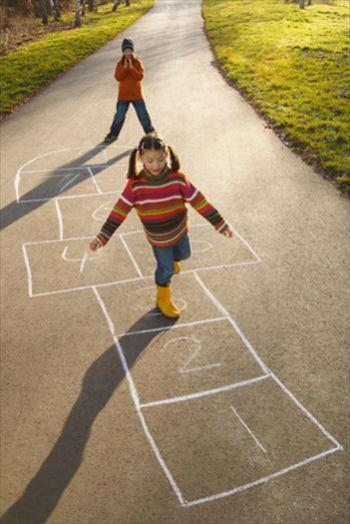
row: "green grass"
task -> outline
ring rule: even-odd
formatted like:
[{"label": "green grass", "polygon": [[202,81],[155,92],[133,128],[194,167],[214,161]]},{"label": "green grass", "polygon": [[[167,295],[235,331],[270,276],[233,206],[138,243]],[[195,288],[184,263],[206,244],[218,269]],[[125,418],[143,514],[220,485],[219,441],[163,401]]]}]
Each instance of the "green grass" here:
[{"label": "green grass", "polygon": [[282,135],[291,138],[294,145],[310,163],[315,164],[333,179],[343,176],[342,181],[344,186],[350,172],[349,138],[350,132],[349,10],[347,6],[315,4],[302,10],[295,4],[277,0],[203,0],[203,12],[207,32],[225,76],[244,92],[259,111],[272,122]]},{"label": "green grass", "polygon": [[[82,21],[84,25],[79,28],[55,32],[46,35],[41,39],[23,46],[0,59],[0,112],[2,116],[10,112],[18,105],[24,101],[40,88],[46,85],[59,74],[86,57],[133,23],[149,9],[154,5],[154,0],[133,0],[130,7],[119,7],[116,13],[111,13],[111,4],[99,7],[99,13],[87,13]],[[61,24],[72,24],[75,14],[65,15]]]}]

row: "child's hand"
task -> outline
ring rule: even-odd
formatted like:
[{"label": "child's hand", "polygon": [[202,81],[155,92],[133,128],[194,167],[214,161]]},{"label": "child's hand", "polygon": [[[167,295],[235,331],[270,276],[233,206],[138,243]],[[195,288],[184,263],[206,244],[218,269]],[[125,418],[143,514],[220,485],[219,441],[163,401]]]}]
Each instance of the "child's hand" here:
[{"label": "child's hand", "polygon": [[233,237],[233,231],[229,225],[228,227],[223,230],[222,233],[225,236],[231,238]]},{"label": "child's hand", "polygon": [[97,238],[93,239],[90,244],[90,248],[92,251],[96,251],[98,249],[103,247],[103,245],[101,241]]}]

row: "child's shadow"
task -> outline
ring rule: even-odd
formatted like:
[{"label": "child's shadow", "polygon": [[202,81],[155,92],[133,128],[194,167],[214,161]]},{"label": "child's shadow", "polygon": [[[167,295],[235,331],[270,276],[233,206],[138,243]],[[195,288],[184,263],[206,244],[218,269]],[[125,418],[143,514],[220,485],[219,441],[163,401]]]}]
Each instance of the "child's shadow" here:
[{"label": "child's shadow", "polygon": [[[115,343],[96,359],[85,373],[80,394],[67,418],[66,422],[56,443],[36,474],[27,486],[23,494],[6,512],[1,519],[1,524],[40,524],[45,523],[51,513],[57,504],[62,494],[79,468],[82,461],[84,450],[89,437],[92,426],[97,416],[103,409],[125,375],[123,367],[118,357]],[[157,316],[149,316],[150,311],[129,328],[128,332],[119,339],[121,346],[131,332],[155,328],[155,318],[158,326],[170,329],[176,321]],[[137,351],[132,351],[128,362],[129,370],[160,330],[142,333],[142,343],[138,339]]]}]

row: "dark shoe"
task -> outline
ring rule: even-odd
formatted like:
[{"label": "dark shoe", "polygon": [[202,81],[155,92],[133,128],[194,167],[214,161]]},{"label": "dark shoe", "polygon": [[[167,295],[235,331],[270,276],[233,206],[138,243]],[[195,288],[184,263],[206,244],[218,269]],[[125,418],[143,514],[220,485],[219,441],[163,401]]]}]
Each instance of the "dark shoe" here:
[{"label": "dark shoe", "polygon": [[110,132],[109,132],[104,139],[104,143],[109,143],[107,144],[114,142],[117,138],[117,136]]}]

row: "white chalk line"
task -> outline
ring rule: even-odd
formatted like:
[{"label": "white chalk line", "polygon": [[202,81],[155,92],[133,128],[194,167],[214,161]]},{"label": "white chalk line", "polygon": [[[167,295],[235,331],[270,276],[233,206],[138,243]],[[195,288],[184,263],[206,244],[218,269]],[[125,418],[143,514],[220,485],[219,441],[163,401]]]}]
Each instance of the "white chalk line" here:
[{"label": "white chalk line", "polygon": [[344,450],[343,446],[339,443],[309,411],[303,405],[288,389],[278,378],[272,371],[271,376],[275,381],[287,395],[299,408],[303,412],[319,429],[330,441],[334,443],[337,449],[342,451]]},{"label": "white chalk line", "polygon": [[61,211],[59,204],[58,199],[55,199],[55,205],[58,222],[59,228],[59,240],[63,240],[64,236],[64,226],[63,219]]},{"label": "white chalk line", "polygon": [[123,235],[119,235],[121,241],[131,260],[137,272],[140,277],[144,277],[144,276],[137,263],[129,247],[123,237]]},{"label": "white chalk line", "polygon": [[246,240],[240,235],[234,227],[230,224],[230,226],[234,233],[248,249],[255,257],[257,261],[257,262],[261,262],[261,258],[259,256]]},{"label": "white chalk line", "polygon": [[[85,148],[87,153],[92,149],[100,149],[102,153],[102,151],[106,149],[105,145],[100,146],[92,145],[83,146],[71,148],[65,148],[58,150],[52,150],[46,153],[37,156],[23,164],[18,170],[17,172],[20,172],[28,165],[39,159],[55,154],[64,153],[62,152],[83,151]],[[108,146],[109,150],[115,149],[126,148],[130,149],[130,145],[121,144],[117,144],[112,146]],[[69,169],[68,167],[65,169]]]},{"label": "white chalk line", "polygon": [[339,447],[330,449],[308,458],[298,463],[294,464],[276,472],[252,482],[239,486],[235,488],[206,497],[198,499],[191,501],[187,501],[182,505],[185,507],[189,507],[205,503],[222,498],[232,495],[236,493],[253,487],[259,485],[263,484],[289,472],[312,462],[327,456],[339,450]]},{"label": "white chalk line", "polygon": [[67,253],[68,247],[66,245],[61,255],[61,257],[64,261],[69,262],[74,262],[72,263],[80,262],[80,273],[83,273],[85,266],[87,260],[95,261],[97,256],[101,253],[101,251],[97,251],[93,256],[89,257],[88,255],[88,251],[84,251],[84,253],[82,257],[71,258],[67,257]]},{"label": "white chalk line", "polygon": [[[18,203],[34,202],[51,200],[51,198],[43,199],[20,200],[19,192],[19,188],[21,176],[27,173],[44,172],[53,172],[51,171],[59,172],[60,170],[64,171],[87,169],[88,166],[81,165],[76,167],[58,168],[50,168],[43,170],[28,170],[24,171],[24,168],[39,159],[45,158],[51,155],[67,152],[78,151],[83,151],[85,148],[87,154],[91,148],[95,149],[99,149],[104,152],[104,157],[105,155],[106,146],[97,146],[91,145],[89,146],[85,146],[78,148],[66,148],[58,150],[53,150],[37,156],[23,164],[16,172],[14,184],[17,204]],[[130,150],[131,146],[129,145],[120,144],[109,147],[109,151],[114,150],[123,149]],[[97,164],[93,165],[93,168],[99,168],[103,167],[107,168],[112,166],[107,162],[106,164]],[[82,196],[92,196],[90,194],[86,195],[65,196],[61,198],[78,198]],[[114,194],[115,192],[110,193],[103,193],[106,194]]]},{"label": "white chalk line", "polygon": [[[133,308],[134,311],[144,311],[144,305],[140,302],[142,302],[141,298],[144,294],[144,292],[150,290],[154,290],[154,285],[150,286],[146,286],[142,287],[136,291],[140,299],[136,299],[136,303]],[[149,317],[162,316],[162,313],[158,310],[159,311],[150,312],[145,315],[145,316]]]},{"label": "white chalk line", "polygon": [[[253,263],[259,263],[261,262],[261,258],[259,256],[246,240],[240,235],[234,227],[230,224],[230,226],[232,229],[235,235],[248,249],[254,257],[256,259]],[[189,229],[200,227],[204,227],[205,228],[210,229],[213,227],[209,224],[205,223],[204,224],[200,223],[196,223],[190,225]],[[133,235],[138,234],[144,233],[145,232],[141,229],[139,230],[129,231],[122,234],[125,236]],[[231,267],[231,265],[225,266],[227,265],[223,266],[215,266],[215,268],[224,267]],[[191,239],[191,242],[202,242],[195,239]]]},{"label": "white chalk line", "polygon": [[81,261],[80,269],[80,273],[84,273],[83,272],[85,265],[87,258],[88,260],[88,254],[86,250],[84,254],[84,255]]},{"label": "white chalk line", "polygon": [[184,369],[182,368],[177,371],[180,373],[191,373],[193,372],[206,370],[219,367],[223,364],[220,363],[212,363],[214,364],[202,365],[204,366],[195,367]]},{"label": "white chalk line", "polygon": [[90,284],[73,288],[68,288],[57,290],[37,293],[33,293],[30,297],[38,297],[54,295],[82,291],[88,289],[105,287],[109,287],[118,284],[124,284],[134,282],[138,282],[144,280],[149,279],[149,277],[139,278],[141,277],[137,277],[118,281],[114,281],[105,283],[97,284]]},{"label": "white chalk line", "polygon": [[66,258],[67,249],[68,251],[68,246],[65,246],[63,251],[61,255],[61,258],[66,261],[70,261]]},{"label": "white chalk line", "polygon": [[[219,494],[189,502],[184,500],[179,489],[177,492],[178,499],[183,506],[191,506],[219,498],[221,498],[265,482],[306,464],[340,450],[344,449],[302,405],[264,364],[267,371],[287,394],[298,406],[317,426],[325,436],[338,445],[336,447],[309,458],[303,461],[258,480]],[[32,275],[27,252],[25,244],[21,244],[28,275],[28,280],[29,296],[36,296],[51,295],[59,293],[91,288],[97,293],[95,286],[91,285],[45,293],[34,295],[32,293]],[[140,411],[134,397],[131,388],[130,390],[146,435],[170,483],[173,478],[162,459]],[[17,200],[20,203],[43,201],[51,200],[53,198],[41,199],[19,200],[18,195],[19,182],[18,171],[15,180],[15,185]],[[146,280],[147,276],[142,278],[128,279],[121,281],[115,281],[98,285],[98,287],[102,287],[124,283],[132,281]],[[196,272],[211,269],[221,269],[224,267],[232,267],[232,265],[222,265],[209,268],[201,268],[184,272],[194,273],[197,279],[200,279]],[[261,262],[260,258],[245,240],[233,229],[236,235],[248,248],[256,258],[257,262]],[[67,199],[87,197],[94,197],[94,194],[83,194],[81,195],[75,195],[59,197],[55,200],[62,199]],[[124,364],[127,367],[126,361],[118,340],[114,340],[119,356],[124,358]],[[106,195],[116,194],[120,191],[102,193]],[[233,265],[250,265],[250,262],[244,264],[240,263]],[[234,321],[229,317],[236,329]],[[136,400],[138,399],[136,390],[135,388]],[[172,487],[176,486],[175,480]],[[23,166],[28,165],[32,160]],[[44,243],[42,242],[32,242],[35,243]],[[200,223],[198,226],[203,227]],[[51,153],[47,153],[44,157]],[[84,238],[80,236],[78,239]]]},{"label": "white chalk line", "polygon": [[247,386],[266,379],[270,377],[270,375],[260,375],[260,376],[249,379],[235,383],[207,390],[181,396],[168,398],[166,399],[139,404],[141,409],[151,408],[157,406],[168,404],[172,404],[180,402],[188,401],[221,393],[235,389]]},{"label": "white chalk line", "polygon": [[114,340],[116,337],[114,324],[102,299],[100,295],[95,287],[92,288],[92,289],[102,310],[102,311],[107,322],[108,327]]},{"label": "white chalk line", "polygon": [[32,274],[28,256],[25,244],[22,244],[22,250],[26,267],[27,271],[28,279],[28,291],[30,299],[32,297],[33,297],[32,291],[33,287],[32,282]]},{"label": "white chalk line", "polygon": [[[32,176],[32,175],[37,173],[42,175],[46,173],[48,174],[44,178],[48,179],[61,178],[65,177],[70,173],[74,173],[78,171],[81,172],[73,176],[78,177],[82,172],[87,171],[88,167],[80,166],[82,167],[77,167],[58,169],[54,169],[54,173],[51,169],[37,170],[27,171],[21,173],[21,178],[36,178]],[[26,175],[31,175],[30,177]]]},{"label": "white chalk line", "polygon": [[[37,297],[78,291],[90,288],[93,286],[101,287],[121,284],[138,280],[138,278],[116,280],[106,283],[96,284],[90,284],[85,286],[81,286],[73,288],[67,288],[45,292],[37,293],[30,295],[33,297]],[[187,274],[194,273],[198,271],[204,271],[228,268],[228,267],[232,267],[256,264],[259,261],[255,260],[253,261],[243,262],[239,262],[231,264],[226,264],[215,266],[210,266],[182,271],[183,274]],[[140,281],[150,278],[150,276],[143,275],[127,244],[124,240],[124,236],[141,232],[142,230],[136,230],[119,234],[119,237],[128,253],[139,276]],[[68,241],[92,240],[93,236],[81,236],[79,237],[75,237],[61,238],[53,240],[39,241],[26,242],[25,245],[37,245]],[[60,231],[60,236],[63,237],[63,223],[58,201],[61,198],[57,197],[55,201]],[[205,224],[198,224],[193,227],[210,227]]]},{"label": "white chalk line", "polygon": [[76,180],[80,175],[80,173],[74,176],[65,184],[61,187],[60,192],[62,192],[74,182],[74,180]]},{"label": "white chalk line", "polygon": [[[144,275],[137,277],[132,277],[127,279],[115,280],[105,283],[94,283],[83,286],[69,288],[65,288],[46,292],[34,293],[32,297],[46,296],[72,292],[77,292],[94,287],[105,287],[119,285],[131,282],[144,281],[153,279],[153,275]],[[197,272],[227,268],[231,267],[249,265],[259,263],[254,261],[247,263],[240,263],[234,264],[199,268],[181,271],[181,274],[194,274]],[[33,241],[24,243],[23,245],[32,245],[47,244],[59,242],[85,240],[83,239],[91,240],[95,237],[89,236],[87,237],[82,237],[62,239],[41,241]]]},{"label": "white chalk line", "polygon": [[49,197],[32,199],[17,199],[17,203],[20,204],[32,203],[39,202],[46,202],[56,198],[60,200],[67,200],[81,198],[90,197],[94,196],[95,197],[98,195],[110,195],[118,193],[120,193],[120,191],[113,191],[101,193],[91,191],[90,193],[87,193],[75,195],[68,195],[56,196],[55,194]]},{"label": "white chalk line", "polygon": [[212,318],[195,321],[184,323],[177,323],[172,325],[166,326],[160,326],[158,327],[134,331],[130,331],[122,333],[117,335],[119,338],[124,337],[137,335],[141,335],[154,332],[163,331],[167,331],[173,329],[177,329],[185,327],[192,327],[196,325],[200,325],[203,324],[216,322],[224,320],[227,321],[226,317],[214,317]]},{"label": "white chalk line", "polygon": [[128,382],[129,390],[146,437],[157,459],[167,478],[181,505],[185,504],[185,501],[179,488],[165,462],[162,457],[160,452],[149,430],[140,408],[140,404],[137,390],[134,383],[122,348],[119,341],[118,337],[115,336],[115,327],[109,315],[105,305],[96,288],[93,288],[95,295],[105,317],[114,341],[114,344]]},{"label": "white chalk line", "polygon": [[[106,218],[105,218],[108,213],[110,212],[110,208],[112,207],[112,204],[102,203],[101,205],[96,208],[92,214],[92,218],[96,221],[101,222],[105,222]],[[105,209],[104,218],[99,218],[98,215],[99,211]]]},{"label": "white chalk line", "polygon": [[267,374],[270,374],[271,372],[261,359],[254,348],[249,341],[245,336],[235,321],[231,317],[228,312],[220,302],[216,298],[206,286],[196,272],[194,270],[194,275],[200,285],[205,293],[212,302],[223,315],[224,315],[234,328],[237,333],[240,337],[246,347],[250,352],[263,371]]},{"label": "white chalk line", "polygon": [[232,406],[231,407],[231,408],[243,426],[249,434],[253,439],[255,443],[263,452],[267,453],[266,450],[262,444],[253,432],[246,423],[240,416],[236,409]]},{"label": "white chalk line", "polygon": [[[319,454],[296,464],[290,466],[263,478],[258,480],[230,490],[190,502],[185,501],[181,504],[186,507],[203,503],[213,500],[231,495],[237,492],[271,480],[276,477],[295,469],[315,460],[316,460],[336,451],[343,449],[339,444],[337,447]],[[171,399],[166,399],[162,401],[156,401],[156,403],[151,403],[141,404],[139,407],[140,410],[157,405],[159,405],[159,402],[164,403],[171,403],[175,400],[180,401],[185,400],[189,400],[189,396],[184,396]],[[145,423],[144,419],[141,419],[141,411],[140,413],[140,419],[143,423],[144,429],[150,443],[153,442],[155,448],[159,451]],[[270,372],[264,376],[257,378],[261,380],[268,377],[266,376],[276,377]],[[163,463],[162,468],[167,468],[159,453],[159,464]],[[218,309],[227,313],[224,307],[218,302],[221,307]],[[178,496],[179,501],[183,498],[179,490],[180,497]],[[316,421],[312,415],[308,417]],[[195,274],[196,278],[200,281],[199,276]],[[202,395],[202,392],[193,395]],[[303,412],[308,414],[304,407]],[[294,398],[291,394],[289,396],[294,400]],[[298,402],[296,402],[298,406],[302,405]],[[170,477],[172,478],[170,471],[168,470]],[[332,442],[336,441],[331,437]],[[319,422],[316,427],[320,427]],[[285,386],[282,390],[286,391]],[[224,319],[228,319],[226,315]],[[281,384],[280,381],[275,381],[277,382]]]},{"label": "white chalk line", "polygon": [[[213,245],[209,242],[205,240],[199,240],[193,239],[192,241],[191,239],[191,244],[195,246],[193,249],[193,253],[203,253],[213,248]],[[196,248],[196,244],[207,244],[203,246],[205,247],[200,248]]]},{"label": "white chalk line", "polygon": [[87,169],[92,181],[94,184],[96,188],[98,193],[100,194],[104,193],[103,192],[99,186],[97,181],[91,168],[87,168]]},{"label": "white chalk line", "polygon": [[[30,241],[24,242],[24,245],[33,245],[50,244],[62,242],[78,241],[85,240],[91,240],[95,237],[92,235],[88,235],[90,236],[71,237],[59,239],[50,240],[36,241]],[[58,200],[60,199],[55,199]]]},{"label": "white chalk line", "polygon": [[195,350],[190,355],[183,366],[178,369],[178,373],[189,373],[199,371],[207,370],[215,367],[219,367],[223,364],[219,363],[208,364],[201,366],[189,368],[188,366],[191,361],[197,357],[198,353],[200,353],[202,349],[201,341],[193,336],[183,336],[181,337],[177,337],[170,340],[163,346],[163,349],[166,349],[168,346],[177,344],[180,341],[184,340],[193,342],[197,346]]},{"label": "white chalk line", "polygon": [[[69,288],[65,288],[46,292],[36,293],[32,295],[33,298],[43,296],[54,295],[63,293],[76,292],[80,291],[94,287],[107,287],[111,286],[120,285],[131,282],[138,282],[145,281],[153,279],[153,275],[148,275],[140,277],[133,277],[126,279],[116,280],[105,283],[98,283],[90,284],[83,286]],[[202,268],[198,268],[191,270],[181,271],[181,274],[193,274],[197,272],[208,271],[206,270],[214,269],[214,270],[223,268],[228,267],[248,265],[248,264],[243,263],[241,264],[235,264],[228,266],[219,266]],[[40,244],[56,242],[62,241],[60,240],[54,240],[56,241],[29,242],[24,243],[28,245]],[[61,239],[64,241],[69,241],[75,239]],[[93,239],[94,237],[90,236],[86,239]],[[74,240],[81,240],[84,238],[82,237]],[[258,262],[252,262],[252,264],[256,264]]]},{"label": "white chalk line", "polygon": [[81,166],[75,166],[63,168],[42,169],[28,170],[21,172],[21,177],[28,175],[32,175],[36,173],[40,174],[44,173],[48,173],[48,177],[55,177],[64,176],[68,172],[79,171],[99,169],[104,168],[108,169],[115,166],[106,163],[100,164],[94,164],[91,166],[82,164]]},{"label": "white chalk line", "polygon": [[254,260],[251,261],[247,261],[237,262],[229,264],[223,264],[215,266],[208,266],[198,267],[194,269],[191,269],[180,271],[184,274],[196,272],[201,272],[211,270],[220,270],[235,267],[254,265],[255,265],[261,262],[260,261]]}]

